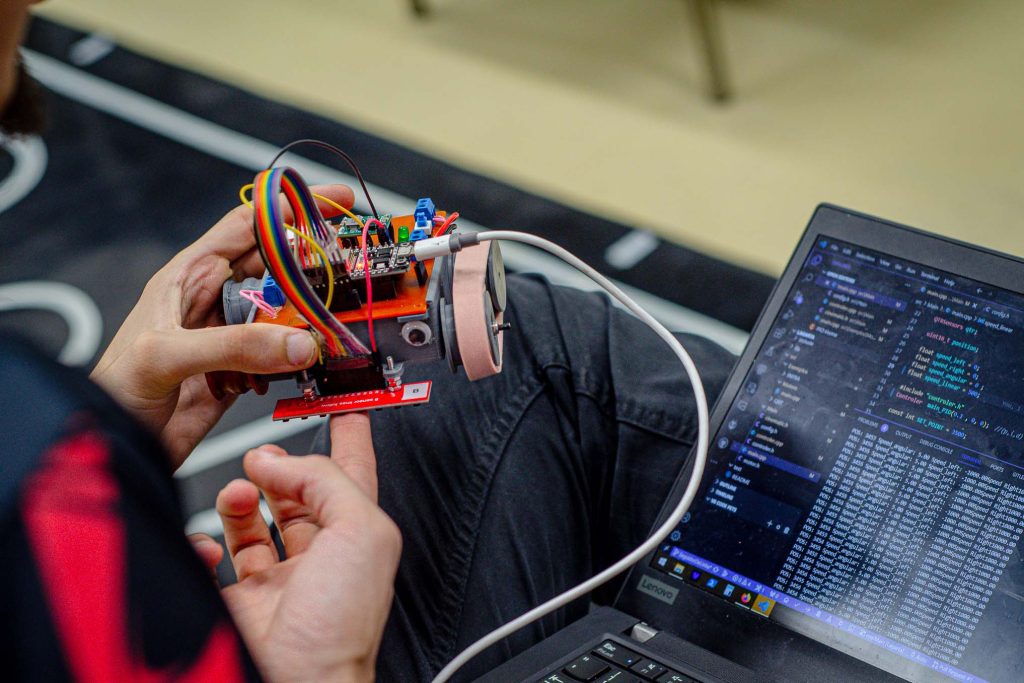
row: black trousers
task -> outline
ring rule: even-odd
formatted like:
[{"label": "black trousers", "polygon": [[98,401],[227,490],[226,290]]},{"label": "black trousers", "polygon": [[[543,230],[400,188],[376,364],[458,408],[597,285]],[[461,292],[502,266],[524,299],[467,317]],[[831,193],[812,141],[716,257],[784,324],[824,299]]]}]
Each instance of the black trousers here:
[{"label": "black trousers", "polygon": [[[690,385],[676,357],[648,328],[602,296],[551,286],[536,278],[510,278],[504,365],[501,375],[473,383],[440,363],[408,371],[407,382],[424,376],[434,381],[430,406],[373,414],[374,440],[379,466],[381,504],[403,530],[404,546],[393,609],[377,664],[381,681],[429,680],[454,655],[489,631],[601,570],[644,541],[696,437],[696,415]],[[582,600],[526,628],[473,660],[456,679],[470,680],[585,614],[590,601]],[[710,402],[717,396],[736,358],[706,339],[681,334],[680,339],[696,361]],[[590,597],[599,604],[612,601],[619,587],[613,584]],[[313,452],[327,452],[326,432],[320,433]]]}]

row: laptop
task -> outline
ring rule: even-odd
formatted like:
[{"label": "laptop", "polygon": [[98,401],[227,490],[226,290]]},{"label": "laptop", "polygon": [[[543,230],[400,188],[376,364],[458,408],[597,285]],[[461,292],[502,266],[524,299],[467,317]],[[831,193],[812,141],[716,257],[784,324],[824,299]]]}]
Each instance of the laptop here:
[{"label": "laptop", "polygon": [[[614,605],[598,609],[478,680],[482,681],[661,683],[772,681],[1024,681],[1024,564],[1020,543],[1024,522],[1024,261],[830,205],[818,206],[711,415],[711,448],[701,490],[680,526],[630,572]],[[661,517],[677,502],[690,475],[683,471]]]}]

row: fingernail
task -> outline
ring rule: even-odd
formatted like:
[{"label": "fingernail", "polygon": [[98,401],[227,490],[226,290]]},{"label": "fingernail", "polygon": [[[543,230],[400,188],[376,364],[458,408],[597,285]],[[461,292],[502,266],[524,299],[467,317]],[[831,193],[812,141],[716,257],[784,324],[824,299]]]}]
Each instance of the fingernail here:
[{"label": "fingernail", "polygon": [[306,365],[311,359],[314,352],[314,343],[312,337],[307,333],[301,332],[289,335],[286,341],[286,349],[289,362],[295,365]]},{"label": "fingernail", "polygon": [[261,448],[256,448],[251,452],[257,457],[265,459],[269,459],[274,458],[276,454],[274,452]]}]

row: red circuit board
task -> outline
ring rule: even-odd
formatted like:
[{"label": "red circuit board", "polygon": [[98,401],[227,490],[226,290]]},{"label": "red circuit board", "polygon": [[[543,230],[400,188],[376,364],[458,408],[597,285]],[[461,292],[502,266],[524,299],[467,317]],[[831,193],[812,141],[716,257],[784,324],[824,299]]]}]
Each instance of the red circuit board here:
[{"label": "red circuit board", "polygon": [[272,415],[274,421],[283,421],[350,412],[372,410],[425,404],[429,401],[432,383],[428,380],[404,385],[394,392],[382,389],[338,395],[317,397],[311,400],[301,397],[279,400]]}]

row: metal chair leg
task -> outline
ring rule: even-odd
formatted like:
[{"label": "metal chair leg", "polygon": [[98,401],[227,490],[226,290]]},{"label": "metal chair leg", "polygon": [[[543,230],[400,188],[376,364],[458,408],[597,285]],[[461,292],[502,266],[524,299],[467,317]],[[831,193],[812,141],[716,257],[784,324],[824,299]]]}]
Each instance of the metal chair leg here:
[{"label": "metal chair leg", "polygon": [[690,0],[689,4],[692,12],[696,34],[707,70],[709,94],[714,101],[723,102],[731,98],[731,90],[728,83],[722,48],[721,37],[713,4],[715,0]]}]

